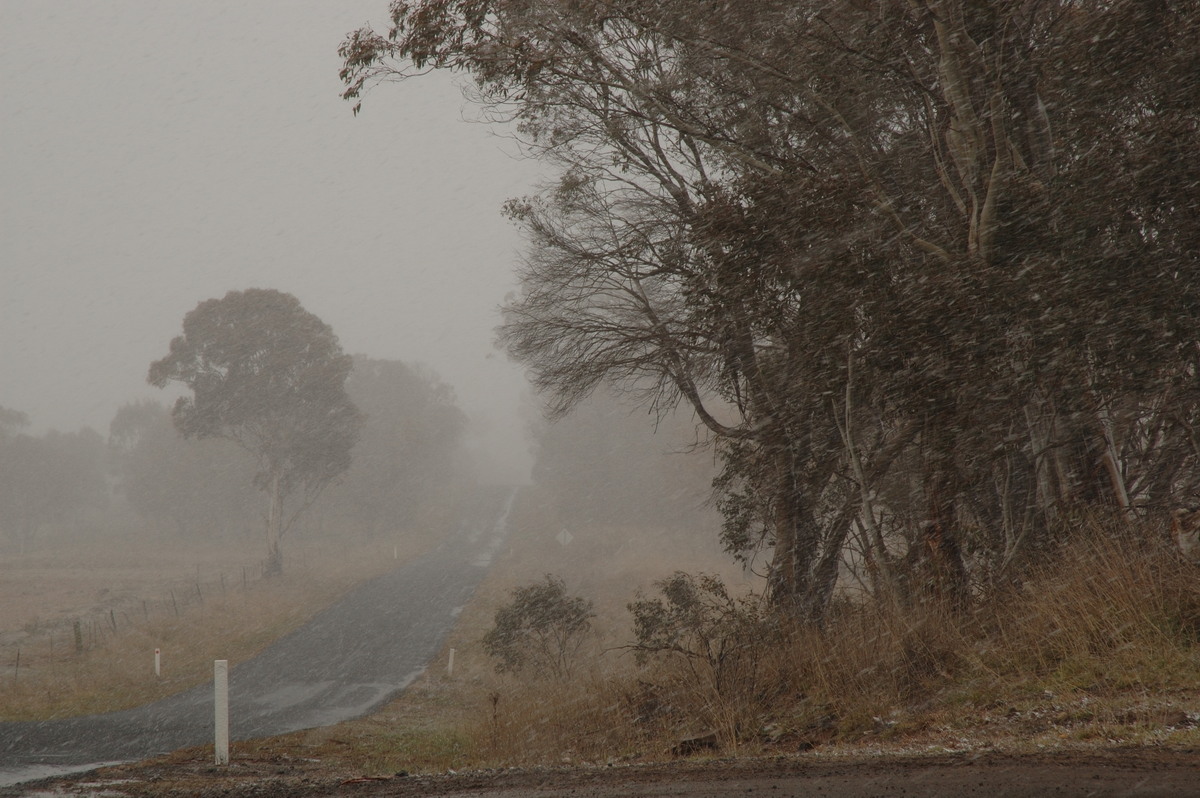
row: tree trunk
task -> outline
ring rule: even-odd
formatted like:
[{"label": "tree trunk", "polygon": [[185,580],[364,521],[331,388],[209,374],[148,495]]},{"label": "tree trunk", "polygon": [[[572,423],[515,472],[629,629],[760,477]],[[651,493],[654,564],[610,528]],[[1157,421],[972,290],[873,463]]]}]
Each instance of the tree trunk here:
[{"label": "tree trunk", "polygon": [[822,624],[833,592],[816,571],[821,550],[821,531],[815,519],[804,491],[802,465],[788,446],[777,446],[774,455],[776,471],[776,494],[774,498],[774,516],[772,520],[775,543],[768,580],[768,588],[773,604],[803,623]]},{"label": "tree trunk", "polygon": [[929,511],[928,519],[922,525],[919,541],[919,556],[926,566],[926,572],[921,576],[930,597],[959,609],[965,609],[968,602],[968,585],[960,538],[956,500],[955,477],[956,471],[953,459],[953,443],[943,420],[933,420],[927,424],[925,444],[927,451],[925,474],[925,493]]},{"label": "tree trunk", "polygon": [[268,489],[269,493],[269,508],[266,527],[267,547],[267,557],[264,570],[264,576],[276,576],[282,574],[283,568],[283,560],[280,545],[280,539],[282,535],[283,513],[283,496],[281,475],[277,470],[272,472],[271,478]]},{"label": "tree trunk", "polygon": [[844,545],[850,530],[850,522],[839,523],[837,527],[826,529],[825,540],[814,558],[815,563],[803,606],[805,618],[819,627],[824,624],[837,584]]},{"label": "tree trunk", "polygon": [[1045,526],[1051,524],[1057,519],[1060,500],[1059,492],[1056,488],[1052,471],[1052,454],[1048,435],[1043,428],[1043,424],[1031,405],[1025,405],[1025,416],[1030,440],[1031,458],[1036,487],[1036,502]]},{"label": "tree trunk", "polygon": [[793,603],[799,592],[800,576],[796,520],[798,512],[794,476],[790,463],[791,459],[785,447],[778,446],[775,454],[776,482],[772,522],[774,537],[774,546],[768,579],[768,589],[772,600],[775,604],[787,607]]}]

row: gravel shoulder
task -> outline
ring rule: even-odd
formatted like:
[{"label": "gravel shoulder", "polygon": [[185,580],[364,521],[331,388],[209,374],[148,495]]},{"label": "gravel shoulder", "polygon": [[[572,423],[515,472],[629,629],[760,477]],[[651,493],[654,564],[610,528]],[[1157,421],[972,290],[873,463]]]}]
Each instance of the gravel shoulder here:
[{"label": "gravel shoulder", "polygon": [[882,756],[841,758],[810,754],[748,759],[728,759],[574,768],[529,769],[365,778],[325,772],[320,763],[279,758],[238,761],[226,767],[213,766],[205,749],[189,749],[158,760],[106,768],[71,778],[32,783],[0,792],[4,796],[183,796],[397,796],[475,796],[479,798],[514,798],[518,796],[695,796],[699,798],[740,795],[899,796],[1154,796],[1200,795],[1200,751],[1176,751],[1142,748],[1022,755],[996,753],[936,756]]}]

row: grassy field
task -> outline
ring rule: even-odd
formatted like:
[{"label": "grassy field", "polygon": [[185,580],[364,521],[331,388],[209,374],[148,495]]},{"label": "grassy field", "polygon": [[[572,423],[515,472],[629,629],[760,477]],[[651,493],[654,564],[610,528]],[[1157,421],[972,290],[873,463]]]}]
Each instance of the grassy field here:
[{"label": "grassy field", "polygon": [[[306,620],[350,587],[393,566],[396,559],[417,556],[432,538],[427,535],[399,535],[393,540],[364,543],[298,541],[285,548],[286,570],[282,578],[261,578],[261,541],[250,539],[203,543],[137,536],[99,542],[52,545],[27,555],[0,557],[0,720],[42,719],[117,710],[152,701],[211,679],[214,659],[244,660]],[[154,649],[160,649],[161,676],[154,673]]]}]

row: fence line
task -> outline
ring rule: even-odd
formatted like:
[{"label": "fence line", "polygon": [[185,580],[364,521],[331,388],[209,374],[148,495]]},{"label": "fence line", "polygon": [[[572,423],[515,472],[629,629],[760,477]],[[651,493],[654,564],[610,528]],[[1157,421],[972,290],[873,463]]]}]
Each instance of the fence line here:
[{"label": "fence line", "polygon": [[18,639],[9,643],[14,653],[8,658],[9,674],[13,680],[19,678],[20,672],[34,666],[33,651],[43,649],[49,660],[60,660],[80,656],[131,629],[145,628],[163,619],[181,618],[191,611],[205,606],[206,598],[218,597],[227,598],[239,592],[248,596],[264,581],[264,563],[260,562],[254,566],[241,566],[240,583],[228,579],[225,571],[220,571],[206,579],[199,576],[199,566],[195,577],[172,580],[167,588],[157,588],[158,598],[143,596],[127,598],[61,619],[48,621],[38,620],[24,624],[23,633],[17,632]]}]

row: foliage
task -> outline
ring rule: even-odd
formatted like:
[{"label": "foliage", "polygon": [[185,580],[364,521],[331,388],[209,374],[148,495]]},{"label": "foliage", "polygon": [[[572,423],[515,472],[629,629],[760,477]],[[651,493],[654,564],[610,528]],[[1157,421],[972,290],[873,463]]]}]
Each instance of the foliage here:
[{"label": "foliage", "polygon": [[86,428],[76,433],[62,433],[52,430],[40,436],[17,434],[0,440],[0,529],[23,551],[30,546],[41,528],[49,524],[74,519],[87,510],[106,508],[109,498],[103,440],[95,431]]},{"label": "foliage", "polygon": [[254,483],[270,496],[267,530],[269,571],[278,572],[282,567],[280,540],[296,516],[284,519],[284,499],[299,489],[309,505],[330,482],[350,468],[351,450],[358,437],[362,419],[344,389],[353,362],[344,354],[330,327],[302,307],[295,297],[272,289],[231,290],[224,298],[204,300],[184,317],[182,334],[171,341],[169,354],[150,365],[148,381],[159,388],[174,380],[191,389],[193,395],[178,399],[171,414],[177,429],[186,437],[230,439],[255,457],[258,468]]},{"label": "foliage", "polygon": [[655,584],[663,598],[639,597],[628,606],[633,617],[635,642],[631,647],[641,663],[661,654],[682,657],[696,676],[713,687],[719,696],[729,691],[731,679],[752,670],[765,645],[774,637],[775,627],[760,596],[732,597],[720,577],[707,574],[693,575],[677,571],[670,577]]},{"label": "foliage", "polygon": [[512,600],[496,611],[493,628],[483,638],[483,647],[495,659],[497,672],[519,672],[529,667],[538,675],[563,679],[571,675],[575,657],[591,628],[592,602],[581,597],[567,596],[564,581],[546,574],[545,581],[513,589],[511,593]]},{"label": "foliage", "polygon": [[556,184],[507,208],[530,239],[520,296],[508,304],[501,340],[562,415],[606,382],[658,411],[685,402],[718,440],[725,471],[717,484],[730,523],[726,538],[738,554],[769,552],[771,598],[791,615],[819,623],[827,616],[840,568],[854,567],[876,596],[935,599],[956,607],[1018,575],[1077,508],[1111,508],[1128,516],[1161,517],[1200,488],[1200,344],[1200,273],[1196,159],[1183,155],[1200,147],[1199,25],[1187,6],[1162,2],[980,4],[963,0],[714,4],[693,0],[516,4],[487,0],[397,0],[387,34],[361,29],[343,44],[345,95],[356,101],[373,82],[439,67],[470,73],[477,99],[497,117],[514,121],[529,150],[559,171]]},{"label": "foliage", "polygon": [[26,427],[29,422],[27,415],[19,411],[13,410],[0,406],[0,440],[4,440],[15,434],[17,430]]},{"label": "foliage", "polygon": [[[1200,589],[1195,568],[1166,547],[1147,545],[1143,536],[1094,524],[1077,526],[1071,539],[1047,553],[1022,586],[989,596],[971,613],[955,613],[942,606],[909,607],[899,603],[835,600],[824,628],[771,621],[746,653],[754,658],[729,669],[718,694],[704,658],[673,651],[682,637],[662,636],[639,668],[612,662],[601,678],[576,680],[550,689],[509,687],[498,741],[489,725],[476,736],[503,746],[497,755],[505,764],[556,762],[565,748],[590,761],[676,748],[682,736],[715,729],[724,755],[786,753],[840,743],[859,751],[863,745],[897,751],[944,746],[949,735],[961,746],[1027,750],[1034,742],[1050,749],[1089,740],[1103,748],[1107,739],[1172,748],[1194,748],[1200,711]],[[734,618],[735,610],[717,587],[710,596],[701,585],[702,577],[675,577],[676,602],[657,592],[651,616],[668,618],[672,606],[700,608],[692,618]],[[719,629],[719,624],[688,621],[689,613],[679,611],[670,627]],[[761,603],[757,615],[772,614]]]},{"label": "foliage", "polygon": [[201,534],[212,535],[253,527],[259,519],[253,490],[254,462],[246,453],[230,442],[222,439],[186,440],[175,429],[169,411],[158,403],[148,401],[127,404],[118,409],[110,425],[109,444],[118,488],[134,511],[151,523],[167,523],[181,536]]},{"label": "foliage", "polygon": [[[454,402],[453,392],[432,373],[403,363],[356,356],[346,384],[346,394],[363,415],[363,431],[354,449],[352,466],[322,494],[319,517],[314,522],[324,528],[355,530],[369,537],[394,529],[398,519],[409,518],[429,495],[451,485],[466,472],[461,447],[465,418]],[[182,535],[248,529],[260,521],[253,486],[256,462],[244,451],[223,438],[185,440],[174,428],[169,412],[154,402],[123,405],[111,422],[109,443],[121,491],[135,512],[153,523],[167,523]]]},{"label": "foliage", "polygon": [[372,535],[391,530],[399,518],[409,517],[427,496],[453,483],[465,473],[462,445],[467,419],[456,404],[453,390],[429,370],[395,361],[371,359],[360,355],[353,358],[353,367],[346,382],[347,395],[364,416],[362,435],[354,450],[354,461],[342,480],[322,499],[326,514],[347,519],[364,534]]}]

